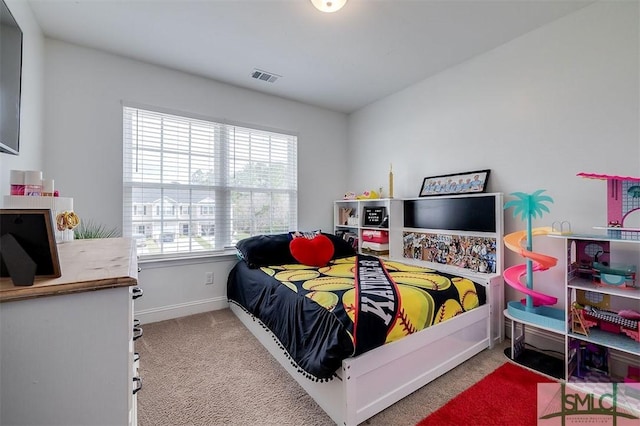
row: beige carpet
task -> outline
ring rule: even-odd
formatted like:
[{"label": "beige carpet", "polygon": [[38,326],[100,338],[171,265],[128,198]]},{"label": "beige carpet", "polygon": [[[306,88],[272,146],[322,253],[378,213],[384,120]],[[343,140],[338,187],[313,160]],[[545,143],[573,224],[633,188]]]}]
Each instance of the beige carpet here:
[{"label": "beige carpet", "polygon": [[[185,425],[333,425],[332,421],[256,340],[229,309],[225,309],[176,319],[144,325],[144,336],[136,341],[136,351],[140,353],[140,365],[143,388],[138,394],[139,426]],[[503,353],[506,342],[499,347],[484,351],[463,364],[365,422],[371,425],[413,425],[508,360]]]}]

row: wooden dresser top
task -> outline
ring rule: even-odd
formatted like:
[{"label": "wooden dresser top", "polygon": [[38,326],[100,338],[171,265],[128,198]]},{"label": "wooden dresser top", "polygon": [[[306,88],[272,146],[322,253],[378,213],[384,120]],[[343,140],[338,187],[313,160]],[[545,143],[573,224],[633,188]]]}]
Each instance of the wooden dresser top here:
[{"label": "wooden dresser top", "polygon": [[104,239],[92,239],[76,240],[59,244],[57,246],[61,272],[61,276],[57,278],[37,278],[32,286],[14,286],[10,278],[0,278],[0,302],[5,302],[40,297],[88,291],[110,288],[137,285],[137,253],[134,241],[129,238],[108,238]]}]

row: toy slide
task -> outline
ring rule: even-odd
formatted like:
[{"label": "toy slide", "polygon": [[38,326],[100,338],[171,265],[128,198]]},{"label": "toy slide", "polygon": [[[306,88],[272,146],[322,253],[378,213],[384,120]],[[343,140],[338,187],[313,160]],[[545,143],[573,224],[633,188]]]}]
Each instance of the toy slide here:
[{"label": "toy slide", "polygon": [[[553,257],[527,250],[521,246],[526,239],[528,233],[524,230],[508,234],[504,238],[505,246],[525,258],[531,259],[534,263],[533,268],[534,271],[544,271],[556,265],[557,259]],[[503,275],[506,283],[519,291],[532,297],[534,306],[545,305],[553,305],[557,303],[557,298],[537,292],[522,284],[520,280],[527,272],[526,264],[521,264],[510,267],[505,270]],[[532,236],[545,235],[552,231],[551,227],[532,228]]]}]

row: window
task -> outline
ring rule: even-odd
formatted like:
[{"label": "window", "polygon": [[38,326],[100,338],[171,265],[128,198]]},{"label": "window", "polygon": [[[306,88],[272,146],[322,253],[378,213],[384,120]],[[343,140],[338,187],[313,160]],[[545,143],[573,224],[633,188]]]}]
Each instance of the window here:
[{"label": "window", "polygon": [[137,248],[140,256],[164,256],[187,255],[220,250],[231,247],[239,240],[252,235],[286,232],[297,227],[297,136],[279,133],[125,106],[123,110],[123,234],[129,236],[144,229],[147,239],[144,246]]},{"label": "window", "polygon": [[201,206],[201,210],[200,212],[202,216],[208,215],[212,215],[214,214],[214,210],[213,206]]}]

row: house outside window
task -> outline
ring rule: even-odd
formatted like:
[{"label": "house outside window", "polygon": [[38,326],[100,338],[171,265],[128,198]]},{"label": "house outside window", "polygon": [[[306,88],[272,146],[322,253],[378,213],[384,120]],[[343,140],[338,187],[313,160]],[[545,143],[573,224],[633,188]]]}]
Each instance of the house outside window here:
[{"label": "house outside window", "polygon": [[123,107],[123,235],[142,234],[148,237],[145,245],[137,248],[140,258],[182,255],[187,256],[204,252],[219,252],[231,248],[241,239],[252,235],[278,233],[297,228],[297,137],[289,134],[245,127],[203,119],[127,106]]}]

